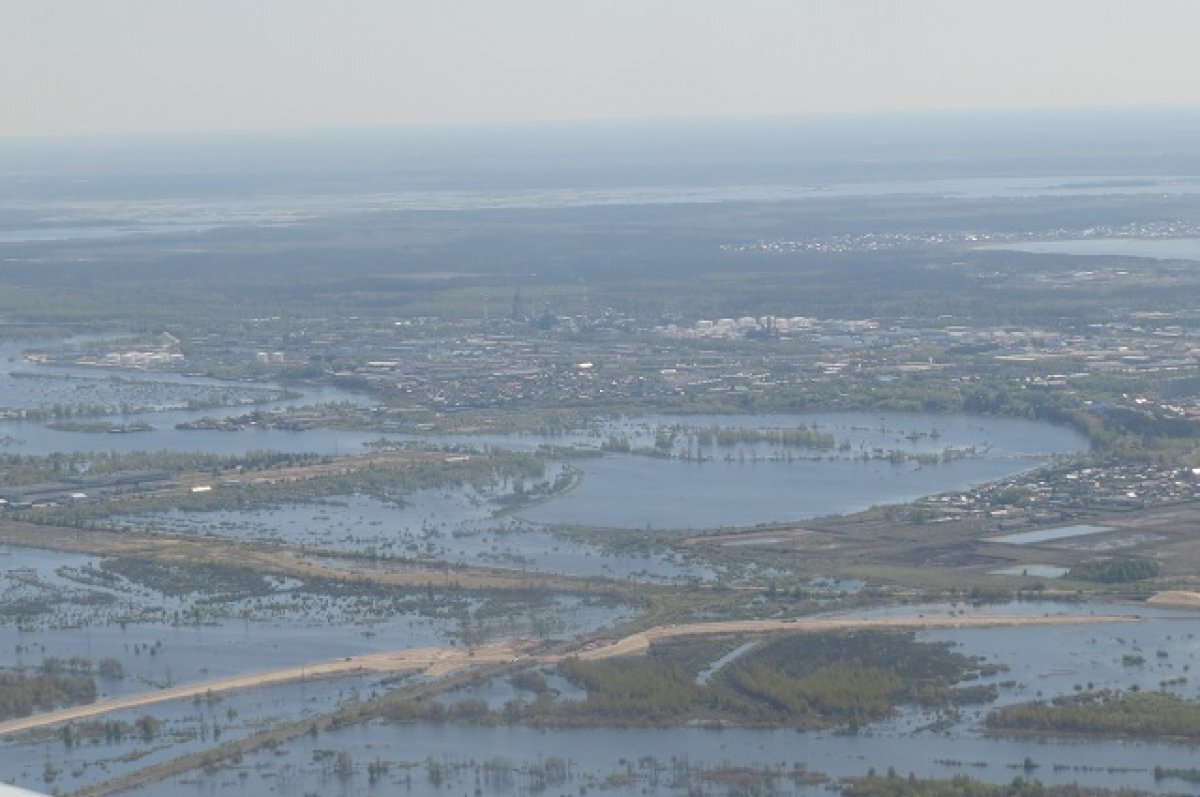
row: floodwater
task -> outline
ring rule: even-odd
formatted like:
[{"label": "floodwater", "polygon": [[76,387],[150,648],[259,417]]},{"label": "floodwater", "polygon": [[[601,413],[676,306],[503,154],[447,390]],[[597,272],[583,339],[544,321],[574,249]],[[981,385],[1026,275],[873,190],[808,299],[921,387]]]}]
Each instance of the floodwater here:
[{"label": "floodwater", "polygon": [[114,696],[381,651],[458,644],[468,617],[472,631],[493,639],[532,634],[571,636],[588,632],[628,617],[629,609],[569,596],[548,596],[542,605],[522,601],[519,611],[498,611],[480,599],[428,599],[404,593],[331,595],[307,590],[299,579],[280,580],[269,595],[225,600],[207,593],[163,594],[122,579],[101,583],[87,577],[101,564],[98,557],[14,548],[0,550],[0,595],[7,612],[25,604],[31,607],[21,618],[0,624],[0,648],[9,666],[37,668],[48,658],[118,659],[124,667],[123,679],[97,679],[102,696]]},{"label": "floodwater", "polygon": [[[539,601],[396,593],[331,595],[307,590],[299,579],[279,579],[268,595],[226,599],[209,593],[164,594],[122,578],[104,579],[101,557],[19,548],[0,548],[0,602],[7,617],[0,627],[0,646],[8,667],[36,671],[50,658],[74,668],[81,659],[94,668],[107,658],[119,660],[123,672],[115,677],[95,676],[99,697],[114,697],[375,652],[427,646],[456,646],[468,632],[490,639],[532,635],[572,637],[630,618],[631,609],[598,599],[550,595]],[[366,676],[285,684],[198,701],[180,700],[102,717],[130,723],[146,715],[161,721],[161,729],[145,740],[132,733],[115,740],[87,739],[66,746],[61,728],[0,740],[0,770],[4,777],[41,791],[78,789],[180,755],[243,736],[272,724],[330,711],[343,702],[386,689],[396,677]]]},{"label": "floodwater", "polygon": [[[797,415],[743,416],[655,416],[615,420],[566,436],[507,435],[436,437],[386,435],[387,440],[466,444],[528,450],[544,445],[573,446],[595,452],[612,436],[626,439],[634,453],[609,453],[573,461],[584,477],[574,490],[523,511],[519,516],[534,523],[638,529],[743,526],[857,511],[874,505],[903,502],[927,495],[964,489],[1033,468],[1050,457],[1086,449],[1086,438],[1065,427],[1016,419],[877,413],[820,413]],[[13,454],[167,450],[235,455],[254,450],[340,454],[363,452],[380,434],[317,429],[301,431],[257,429],[236,432],[176,429],[180,422],[245,413],[248,401],[264,409],[346,401],[361,405],[365,398],[331,388],[305,390],[298,399],[279,398],[274,387],[144,372],[112,372],[84,366],[42,367],[24,361],[22,344],[0,344],[0,391],[15,408],[44,408],[55,403],[126,406],[121,423],[145,422],[153,430],[116,435],[56,430],[34,421],[0,420],[0,451]],[[834,447],[803,447],[764,439],[726,444],[703,440],[704,430],[795,430],[803,428],[834,440]],[[232,405],[212,410],[183,410],[188,401],[216,397]],[[638,451],[655,451],[655,441],[668,431],[671,444],[656,451],[668,457],[640,455]]]},{"label": "floodwater", "polygon": [[193,700],[179,700],[130,711],[112,712],[97,720],[133,724],[143,717],[152,717],[161,724],[154,735],[144,738],[133,729],[119,737],[88,736],[85,722],[72,723],[72,733],[78,739],[68,746],[62,726],[0,740],[0,767],[6,782],[16,782],[34,790],[64,792],[86,787],[129,772],[250,735],[276,723],[311,717],[334,710],[345,701],[369,696],[372,692],[384,688],[378,675],[328,680],[313,680]]},{"label": "floodwater", "polygon": [[[1134,742],[1027,741],[970,737],[948,738],[926,734],[907,739],[867,734],[841,736],[741,729],[555,729],[405,725],[368,725],[300,739],[273,751],[246,757],[241,764],[214,773],[189,776],[127,792],[129,796],[187,795],[321,795],[456,794],[472,791],[480,765],[497,764],[513,772],[512,786],[484,790],[483,794],[539,794],[528,772],[557,758],[568,764],[572,774],[559,793],[600,786],[602,794],[629,797],[646,794],[687,795],[707,781],[709,787],[698,794],[728,794],[708,773],[737,768],[779,767],[785,772],[798,766],[835,777],[864,775],[873,767],[882,775],[890,767],[922,777],[951,777],[962,774],[1001,784],[1021,775],[1054,784],[1073,783],[1177,793],[1187,787],[1175,780],[1154,781],[1153,767],[1189,767],[1196,748]],[[333,773],[315,753],[322,750],[347,751],[353,768],[344,775]],[[785,774],[775,794],[827,794],[824,785],[809,787],[793,784]],[[379,760],[392,762],[388,774],[372,785],[367,772],[368,764]],[[438,787],[431,782],[430,762],[439,763],[443,771],[463,767]],[[676,769],[691,769],[685,780],[666,775]],[[651,767],[662,767],[656,781]],[[1026,758],[1034,768],[1025,772]]]},{"label": "floodwater", "polygon": [[1083,524],[1071,526],[1037,530],[988,538],[987,541],[1015,545],[1027,545],[1061,540],[1113,531],[1112,527]]},{"label": "floodwater", "polygon": [[[912,709],[854,735],[783,730],[679,728],[661,729],[551,729],[379,723],[299,739],[214,772],[171,780],[131,792],[142,797],[174,795],[325,794],[469,793],[483,777],[483,794],[537,794],[535,774],[559,758],[570,775],[548,793],[568,793],[605,784],[603,793],[618,795],[685,795],[700,786],[700,793],[724,794],[710,774],[724,767],[769,767],[788,773],[799,767],[836,777],[889,769],[925,777],[950,777],[961,773],[999,784],[1020,776],[1050,782],[1186,793],[1188,785],[1168,778],[1156,782],[1153,768],[1189,769],[1200,749],[1196,745],[1117,740],[992,739],[979,731],[983,710],[965,710],[946,732],[927,729],[937,715]],[[921,632],[919,639],[953,642],[960,651],[1009,668],[985,680],[1000,685],[1000,704],[1073,693],[1078,688],[1167,689],[1194,698],[1198,689],[1185,678],[1200,653],[1195,614],[1118,605],[1077,608],[1084,613],[1138,613],[1148,618],[1140,623]],[[976,611],[1039,614],[1075,611],[1071,605],[1037,603],[973,608],[966,606],[923,606],[891,611],[964,614]],[[507,684],[496,682],[454,695],[454,699],[485,699],[494,707],[515,695]],[[776,779],[777,794],[822,794],[824,786],[806,787],[786,775]],[[333,773],[320,751],[344,752],[349,768]],[[371,781],[367,764],[388,761],[388,773]],[[434,768],[443,776],[440,788],[430,781]],[[495,776],[500,769],[511,773],[508,779]]]},{"label": "floodwater", "polygon": [[[597,435],[624,434],[634,448],[653,444],[656,430],[679,427],[672,453],[677,457],[690,449],[690,458],[664,459],[628,453],[581,460],[575,465],[585,473],[580,485],[566,495],[538,505],[521,514],[529,520],[547,524],[586,525],[633,529],[744,526],[858,511],[877,505],[906,502],[926,495],[963,490],[1032,468],[1054,456],[1086,449],[1086,440],[1070,429],[1037,422],[1009,419],[865,412],[759,416],[665,416],[631,420],[602,427]],[[833,436],[833,449],[809,450],[767,442],[722,447],[687,442],[703,429],[812,429]]]},{"label": "floodwater", "polygon": [[[49,410],[56,405],[112,408],[110,415],[70,419],[87,421],[101,419],[122,424],[145,423],[153,431],[112,434],[51,429],[43,422],[14,419],[0,420],[0,454],[41,455],[59,452],[124,452],[165,450],[238,455],[257,449],[293,453],[343,454],[364,452],[366,444],[381,438],[377,433],[335,431],[328,429],[297,431],[258,428],[236,432],[176,429],[177,424],[208,418],[239,416],[253,409],[263,410],[327,403],[367,404],[364,396],[332,388],[305,388],[297,398],[284,397],[282,387],[185,376],[173,373],[69,365],[41,366],[24,360],[24,352],[32,347],[23,343],[1,343],[0,352],[0,411]],[[186,409],[190,402],[211,402],[215,399],[226,405],[202,409]]]},{"label": "floodwater", "polygon": [[287,503],[274,507],[250,510],[172,511],[111,519],[124,526],[154,528],[243,539],[269,539],[342,553],[370,552],[379,555],[584,576],[645,580],[712,579],[712,570],[675,552],[648,552],[636,555],[607,552],[598,547],[563,538],[516,517],[495,517],[496,505],[470,487],[422,490],[406,497],[403,506],[365,496],[345,496],[305,503]]},{"label": "floodwater", "polygon": [[1052,565],[1038,564],[1030,564],[1026,565],[1019,565],[991,570],[988,574],[997,575],[1020,576],[1039,578],[1059,578],[1069,573],[1069,568]]},{"label": "floodwater", "polygon": [[[273,539],[336,552],[355,552],[623,579],[713,579],[714,571],[675,552],[617,553],[552,534],[555,526],[583,526],[635,530],[735,527],[856,511],[880,504],[903,502],[934,493],[960,491],[1037,466],[1051,457],[1084,449],[1087,441],[1072,430],[1036,422],[1008,419],[880,413],[829,413],[825,414],[749,416],[662,416],[606,421],[587,431],[551,438],[529,435],[429,438],[436,442],[533,450],[550,443],[594,454],[569,461],[581,477],[571,490],[509,513],[499,501],[512,487],[431,489],[411,493],[401,506],[363,496],[344,496],[320,501],[287,503],[259,509],[198,512],[173,511],[111,518],[113,524],[249,539]],[[760,433],[797,428],[827,436],[835,445],[814,449],[763,439],[724,445],[702,441],[706,429]],[[627,440],[634,451],[649,450],[666,429],[674,437],[666,456],[599,451],[614,436]],[[552,481],[564,465],[550,464],[546,481]],[[193,432],[237,438],[241,433]],[[321,431],[288,433],[304,439]]]},{"label": "floodwater", "polygon": [[[631,529],[745,525],[844,512],[939,492],[959,491],[1036,466],[1051,456],[1082,450],[1087,442],[1069,429],[1019,420],[870,413],[779,416],[656,417],[618,420],[566,437],[434,438],[527,450],[546,443],[596,450],[611,435],[627,436],[633,448],[649,448],[666,427],[674,430],[667,458],[616,452],[570,460],[583,476],[574,489],[516,513],[496,516],[496,495],[455,489],[416,492],[403,507],[360,496],[241,512],[171,513],[120,520],[234,537],[284,539],[336,552],[374,547],[382,553],[623,578],[709,577],[711,573],[675,555],[613,556],[551,534],[556,523]],[[35,668],[47,657],[119,658],[125,677],[98,682],[103,694],[112,695],[366,652],[454,642],[465,630],[462,617],[492,636],[578,634],[620,620],[629,609],[558,596],[538,606],[498,611],[473,599],[456,606],[419,607],[406,599],[310,594],[298,580],[280,579],[269,595],[214,602],[202,594],[168,595],[125,581],[94,581],[88,574],[103,565],[98,557],[8,549],[0,566],[0,589],[7,605],[45,607],[0,629],[0,646],[18,664]],[[759,765],[801,761],[830,774],[862,773],[870,765],[934,773],[948,768],[931,761],[929,745],[897,743],[913,734],[902,724],[926,722],[915,714],[876,736],[844,737],[783,731],[712,731],[692,727],[660,732],[588,730],[549,733],[528,729],[372,725],[306,738],[249,758],[234,770],[200,773],[142,790],[139,794],[386,794],[411,775],[413,794],[436,792],[425,777],[428,757],[452,762],[505,757],[525,766],[552,755],[573,761],[582,785],[621,771],[644,756]],[[0,744],[0,766],[24,786],[43,790],[80,788],[203,745],[217,724],[230,739],[267,721],[326,710],[355,690],[379,689],[377,682],[284,686],[228,697],[212,707],[183,702],[154,708],[169,729],[156,739],[115,741],[112,747],[66,749],[60,736]],[[88,369],[65,369],[62,383],[159,410],[123,417],[123,421],[147,420],[156,431],[122,435],[57,432],[30,422],[0,422],[5,451],[24,454],[62,450],[180,450],[240,453],[253,449],[349,453],[380,436],[328,431],[179,432],[173,424],[205,415],[244,412],[242,406],[202,412],[176,408],[193,395],[246,385],[203,382],[197,391],[186,377],[139,374],[117,381]],[[702,443],[698,430],[712,428],[769,430],[802,428],[829,435],[836,445],[814,449],[762,440],[725,445]],[[1017,742],[986,740],[964,728],[948,744],[946,756],[989,761],[990,773],[1012,777],[1007,767],[1024,759]],[[364,767],[376,758],[407,762],[372,785]],[[337,748],[358,762],[343,774],[331,774],[327,750]],[[1043,635],[1016,638],[1018,656],[1052,646]],[[489,685],[473,696],[495,703],[512,697],[504,685]],[[311,391],[293,404],[345,398],[338,391]],[[641,794],[649,782],[633,778],[610,793]],[[25,404],[40,404],[36,379],[18,378],[30,393]],[[475,784],[464,768],[456,785],[471,791]],[[1152,756],[1131,756],[1143,770]],[[46,761],[56,770],[47,782]],[[555,687],[569,698],[569,684]]]}]

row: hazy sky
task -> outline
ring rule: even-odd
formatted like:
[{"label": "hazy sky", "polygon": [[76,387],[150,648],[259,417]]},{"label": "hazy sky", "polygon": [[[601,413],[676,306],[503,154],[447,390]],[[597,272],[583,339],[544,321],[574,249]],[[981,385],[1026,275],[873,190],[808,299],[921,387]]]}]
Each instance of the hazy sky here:
[{"label": "hazy sky", "polygon": [[755,115],[936,109],[1136,105],[1200,105],[1200,0],[0,0],[0,135],[120,133],[174,130],[227,130],[606,118]]}]

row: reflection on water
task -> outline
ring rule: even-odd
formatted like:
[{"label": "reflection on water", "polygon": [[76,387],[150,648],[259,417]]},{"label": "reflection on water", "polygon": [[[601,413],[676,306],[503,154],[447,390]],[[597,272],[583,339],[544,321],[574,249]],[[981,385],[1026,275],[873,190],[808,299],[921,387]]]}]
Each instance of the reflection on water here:
[{"label": "reflection on water", "polygon": [[[652,446],[662,430],[676,428],[673,459],[625,454],[580,460],[577,465],[585,474],[581,484],[568,494],[522,513],[527,519],[550,524],[574,524],[634,529],[743,526],[857,511],[874,505],[897,503],[993,481],[1035,466],[1049,456],[1083,450],[1087,441],[1073,430],[1042,423],[1011,419],[862,412],[758,416],[670,416],[636,419],[600,428],[591,443],[597,445],[614,433],[629,437],[632,448]],[[769,441],[720,447],[700,444],[701,431],[712,427],[738,429],[814,429],[833,438],[834,447],[816,450],[780,446]]]},{"label": "reflection on water", "polygon": [[987,541],[1017,545],[1026,545],[1068,539],[1076,537],[1098,534],[1112,531],[1113,527],[1085,524],[1071,525],[1073,526],[1051,528],[987,538]]},{"label": "reflection on water", "polygon": [[1021,576],[1039,578],[1059,578],[1069,573],[1069,568],[1052,565],[1038,564],[1029,564],[1027,565],[1018,565],[987,571],[992,575]]}]

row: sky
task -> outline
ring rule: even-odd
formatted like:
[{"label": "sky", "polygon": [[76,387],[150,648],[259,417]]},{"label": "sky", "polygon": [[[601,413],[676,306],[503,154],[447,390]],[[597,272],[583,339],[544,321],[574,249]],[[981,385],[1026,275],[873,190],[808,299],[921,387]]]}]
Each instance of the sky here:
[{"label": "sky", "polygon": [[693,118],[984,109],[1137,106],[1200,107],[1199,0],[0,0],[0,137],[267,130],[617,119]]}]

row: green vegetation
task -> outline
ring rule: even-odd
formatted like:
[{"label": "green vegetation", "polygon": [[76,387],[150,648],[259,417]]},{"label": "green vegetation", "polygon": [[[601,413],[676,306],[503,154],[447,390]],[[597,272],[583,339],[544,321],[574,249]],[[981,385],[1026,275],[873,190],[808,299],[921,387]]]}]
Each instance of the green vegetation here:
[{"label": "green vegetation", "polygon": [[167,563],[146,559],[121,557],[103,560],[98,571],[91,569],[101,579],[110,579],[116,575],[154,590],[164,595],[178,596],[193,593],[205,593],[205,603],[210,603],[271,594],[276,586],[258,570],[200,562],[190,562],[186,564]]},{"label": "green vegetation", "polygon": [[1160,574],[1160,567],[1158,563],[1150,559],[1126,557],[1127,558],[1110,558],[1090,561],[1077,564],[1069,570],[1067,577],[1075,580],[1105,583],[1127,583],[1155,577]]},{"label": "green vegetation", "polygon": [[912,634],[873,631],[848,634],[795,635],[770,642],[734,663],[722,675],[722,679],[739,692],[754,696],[773,712],[781,708],[789,716],[814,716],[818,721],[851,722],[868,721],[886,716],[896,704],[918,704],[929,707],[988,702],[995,699],[995,687],[954,687],[960,681],[996,671],[981,661],[952,651],[949,644],[917,642]]},{"label": "green vegetation", "polygon": [[[135,738],[144,743],[152,740],[160,734],[163,722],[152,715],[142,715],[132,722],[110,719],[101,719],[67,723],[60,728],[59,734],[65,746],[69,748],[82,744],[115,743],[127,738]],[[215,736],[219,739],[219,732],[214,725]]]},{"label": "green vegetation", "polygon": [[154,427],[144,422],[120,423],[109,421],[77,421],[66,420],[47,423],[46,427],[56,431],[99,434],[104,433],[132,433],[153,431]]},{"label": "green vegetation", "polygon": [[836,441],[834,436],[815,427],[803,427],[764,429],[741,427],[708,426],[700,427],[681,424],[654,427],[654,445],[634,449],[627,435],[611,435],[600,445],[603,451],[665,456],[670,456],[677,445],[682,444],[684,448],[679,456],[684,459],[703,458],[700,448],[715,448],[728,449],[740,445],[753,445],[763,443],[786,448],[812,449],[825,451],[834,448]]},{"label": "green vegetation", "polygon": [[[94,377],[69,374],[16,371],[7,377],[51,388],[47,393],[56,399],[33,406],[0,407],[0,416],[34,422],[50,422],[48,426],[66,431],[107,431],[94,422],[75,420],[80,419],[153,413],[179,409],[193,411],[275,403],[299,398],[302,394],[275,386],[229,386],[208,388],[199,385],[133,380],[124,377],[99,373]],[[105,403],[62,400],[63,397],[78,395],[80,390],[86,390],[91,396],[98,387],[111,392],[111,398]]]},{"label": "green vegetation", "polygon": [[1086,787],[1076,785],[1046,786],[1037,781],[1018,777],[1005,784],[992,784],[962,775],[949,779],[919,779],[914,776],[902,777],[892,773],[886,776],[869,775],[865,777],[843,778],[839,783],[842,797],[1135,797],[1151,794],[1127,789],[1115,790]]},{"label": "green vegetation", "polygon": [[581,710],[592,721],[603,723],[664,724],[685,720],[700,707],[714,708],[704,700],[710,691],[696,685],[695,678],[676,666],[660,661],[645,659],[591,662],[572,659],[560,665],[559,669],[562,674],[588,691],[587,699]]},{"label": "green vegetation", "polygon": [[[554,482],[538,481],[544,473],[545,460],[538,454],[492,450],[458,457],[416,457],[410,461],[372,463],[352,469],[332,469],[318,478],[223,484],[212,490],[200,492],[167,492],[111,498],[107,501],[64,505],[44,510],[35,517],[41,523],[75,526],[87,526],[113,515],[134,515],[168,510],[203,511],[257,509],[285,502],[315,501],[350,495],[364,495],[403,506],[405,495],[424,489],[468,486],[481,493],[511,488],[513,497],[499,503],[512,505],[527,500],[535,500],[562,487],[568,476]],[[275,463],[284,466],[293,460],[304,465],[311,459],[303,455],[274,455],[265,452],[241,460],[270,468]],[[318,464],[328,463],[324,458],[311,458]],[[201,455],[197,461],[214,461]]]},{"label": "green vegetation", "polygon": [[536,670],[523,670],[510,677],[510,682],[514,688],[532,693],[536,695],[543,695],[549,691],[549,685],[544,675],[540,672]]},{"label": "green vegetation", "polygon": [[167,450],[152,452],[57,452],[45,455],[27,455],[0,453],[0,480],[6,487],[60,481],[67,483],[84,478],[141,471],[162,470],[174,472],[193,471],[210,471],[214,473],[239,470],[253,471],[327,463],[333,458],[314,454],[253,450],[237,456]]},{"label": "green vegetation", "polygon": [[1006,706],[991,712],[986,719],[987,728],[997,731],[1048,734],[1089,734],[1119,736],[1144,739],[1173,738],[1200,739],[1200,703],[1165,692],[1117,692],[1105,690],[1063,697],[1046,703],[1040,702]]},{"label": "green vegetation", "polygon": [[44,711],[59,707],[89,703],[96,699],[97,691],[95,681],[90,675],[66,673],[44,668],[42,672],[30,675],[19,673],[0,673],[0,720],[27,716],[35,711]]},{"label": "green vegetation", "polygon": [[820,727],[831,724],[847,724],[853,728],[890,716],[894,703],[900,700],[903,683],[899,677],[883,668],[854,665],[824,667],[807,674],[797,677],[760,663],[752,665],[732,668],[728,682],[737,692],[752,701],[762,714],[781,714],[797,727]]},{"label": "green vegetation", "polygon": [[714,661],[697,656],[705,648],[719,656],[731,651],[733,643],[688,642],[654,646],[647,657],[592,661],[570,658],[559,665],[560,673],[587,691],[586,701],[557,701],[532,678],[521,676],[521,687],[535,693],[534,701],[513,700],[499,713],[475,706],[407,703],[393,710],[392,718],[574,725],[674,725],[692,720],[804,728],[847,727],[851,730],[891,715],[899,705],[917,703],[927,707],[950,708],[957,704],[989,702],[995,698],[994,686],[957,688],[955,683],[988,672],[978,661],[951,651],[948,644],[918,642],[911,633],[870,632],[843,634],[803,634],[772,641],[749,650],[703,683],[696,677]]}]

